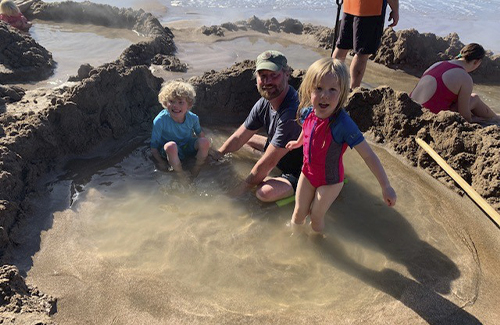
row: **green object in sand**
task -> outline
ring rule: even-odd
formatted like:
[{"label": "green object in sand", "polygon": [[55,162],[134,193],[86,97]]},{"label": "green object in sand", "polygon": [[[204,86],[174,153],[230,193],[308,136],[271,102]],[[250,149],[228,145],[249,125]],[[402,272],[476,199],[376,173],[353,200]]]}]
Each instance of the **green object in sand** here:
[{"label": "green object in sand", "polygon": [[289,197],[281,199],[275,202],[278,207],[281,207],[295,201],[295,195]]},{"label": "green object in sand", "polygon": [[[275,202],[278,207],[282,207],[290,203],[295,201],[295,195],[289,197],[281,199]],[[344,178],[344,184],[346,184],[348,183],[348,179],[346,178]]]}]

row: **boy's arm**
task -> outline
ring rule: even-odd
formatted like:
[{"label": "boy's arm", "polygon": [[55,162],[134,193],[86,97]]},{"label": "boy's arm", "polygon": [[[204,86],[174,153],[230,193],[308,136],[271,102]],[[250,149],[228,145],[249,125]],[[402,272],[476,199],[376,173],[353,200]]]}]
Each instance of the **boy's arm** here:
[{"label": "boy's arm", "polygon": [[364,140],[354,147],[363,159],[371,171],[377,179],[381,187],[384,200],[388,206],[394,206],[396,202],[397,197],[395,192],[391,185],[383,167],[377,155],[373,151],[367,142]]}]

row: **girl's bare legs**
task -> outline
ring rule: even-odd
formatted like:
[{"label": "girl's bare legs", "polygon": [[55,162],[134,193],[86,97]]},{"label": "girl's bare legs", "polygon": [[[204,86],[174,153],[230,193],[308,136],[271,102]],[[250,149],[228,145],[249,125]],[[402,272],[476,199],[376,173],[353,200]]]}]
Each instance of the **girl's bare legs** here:
[{"label": "girl's bare legs", "polygon": [[313,200],[310,215],[312,229],[317,232],[322,232],[324,228],[324,216],[327,211],[338,196],[342,188],[344,183],[342,182],[337,184],[321,186],[316,189]]},{"label": "girl's bare legs", "polygon": [[295,225],[300,225],[304,224],[306,218],[310,211],[311,204],[314,198],[316,189],[310,183],[305,176],[301,172],[298,182],[296,194],[295,206],[291,221],[292,226]]}]

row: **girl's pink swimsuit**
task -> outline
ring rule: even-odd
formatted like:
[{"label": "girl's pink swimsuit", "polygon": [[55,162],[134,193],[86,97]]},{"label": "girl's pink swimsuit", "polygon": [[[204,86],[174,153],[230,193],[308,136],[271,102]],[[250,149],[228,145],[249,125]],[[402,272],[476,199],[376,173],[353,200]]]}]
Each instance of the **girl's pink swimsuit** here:
[{"label": "girl's pink swimsuit", "polygon": [[303,125],[303,163],[302,172],[304,175],[315,188],[325,185],[337,184],[344,180],[344,171],[342,157],[348,145],[352,148],[363,141],[364,137],[355,123],[345,111],[341,110],[332,117],[325,119],[321,119],[316,116],[311,106],[302,113],[301,118]]},{"label": "girl's pink swimsuit", "polygon": [[436,90],[433,96],[429,100],[421,105],[427,108],[434,113],[438,113],[443,110],[450,110],[451,105],[457,101],[458,95],[449,90],[443,81],[442,77],[444,73],[452,69],[458,68],[463,69],[463,67],[457,65],[446,61],[442,61],[439,65],[423,74],[423,76],[429,75],[435,78],[437,83]]}]

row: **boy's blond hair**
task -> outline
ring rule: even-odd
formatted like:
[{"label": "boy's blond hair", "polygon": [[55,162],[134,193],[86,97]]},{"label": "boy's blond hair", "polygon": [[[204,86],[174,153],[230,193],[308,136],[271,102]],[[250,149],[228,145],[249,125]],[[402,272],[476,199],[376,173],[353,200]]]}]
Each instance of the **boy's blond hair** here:
[{"label": "boy's blond hair", "polygon": [[178,98],[182,98],[186,100],[191,108],[195,101],[196,93],[194,87],[190,84],[186,82],[180,81],[171,81],[166,83],[162,87],[158,96],[159,101],[165,108],[165,103],[169,100]]},{"label": "boy's blond hair", "polygon": [[19,14],[21,12],[20,11],[16,4],[11,0],[2,0],[0,4],[0,14],[4,14],[8,16],[15,16]]},{"label": "boy's blond hair", "polygon": [[333,59],[328,57],[329,58],[323,58],[316,61],[309,67],[303,79],[299,89],[299,93],[300,103],[297,112],[297,121],[300,121],[300,117],[302,109],[311,106],[311,94],[313,90],[319,83],[322,78],[329,73],[331,73],[337,78],[340,88],[340,92],[338,104],[334,112],[335,113],[344,106],[345,103],[349,94],[349,89],[350,79],[348,70],[345,64],[341,61],[337,59]]}]

